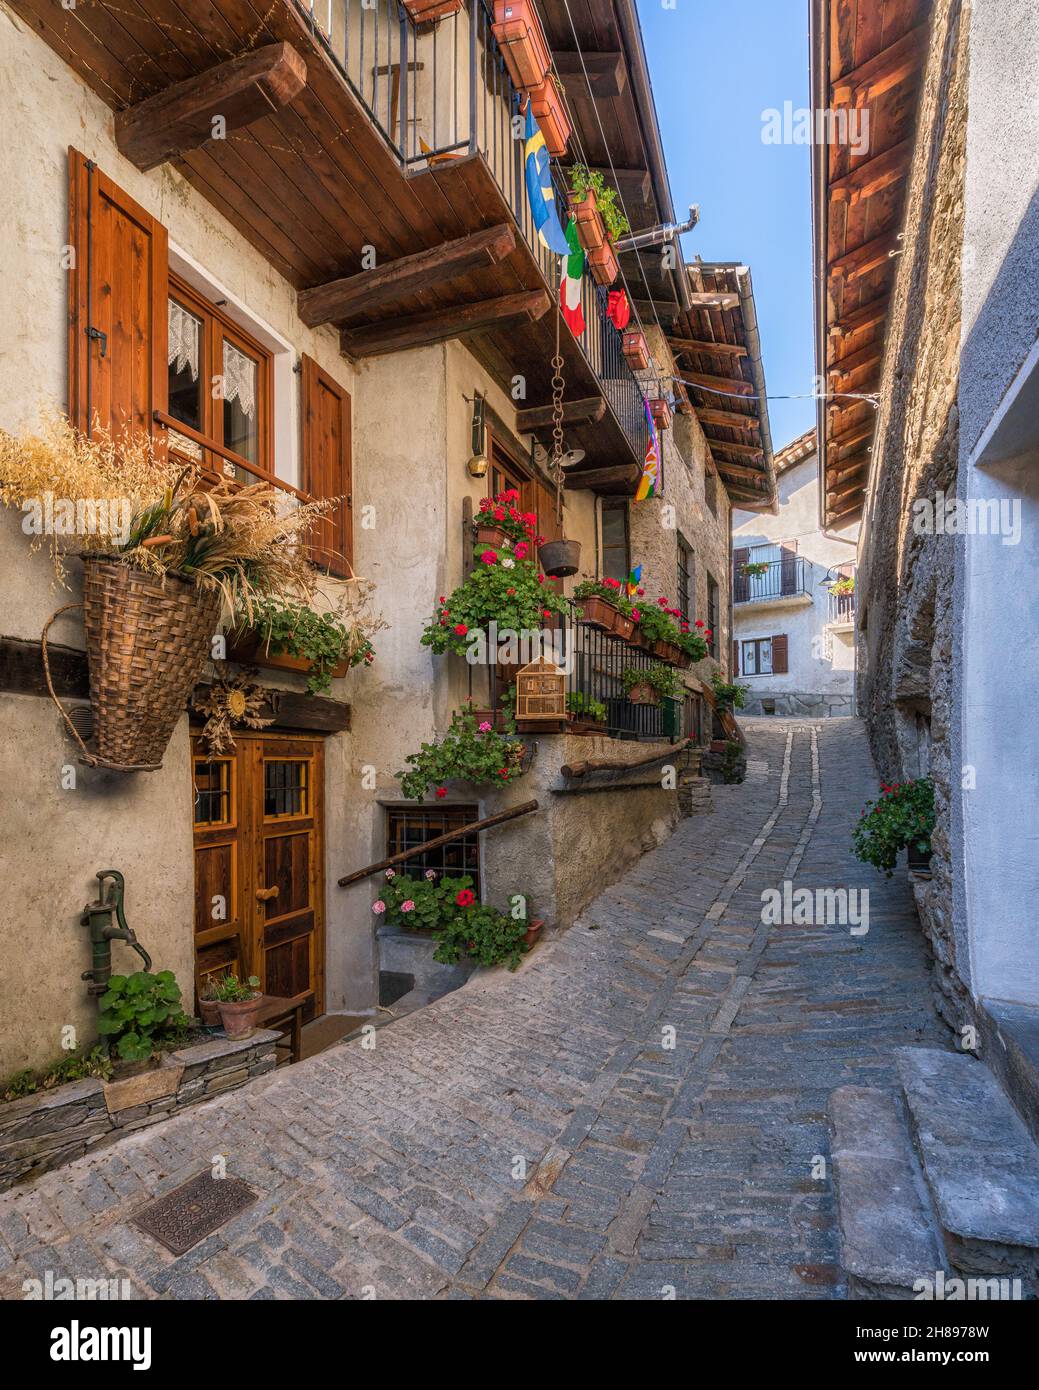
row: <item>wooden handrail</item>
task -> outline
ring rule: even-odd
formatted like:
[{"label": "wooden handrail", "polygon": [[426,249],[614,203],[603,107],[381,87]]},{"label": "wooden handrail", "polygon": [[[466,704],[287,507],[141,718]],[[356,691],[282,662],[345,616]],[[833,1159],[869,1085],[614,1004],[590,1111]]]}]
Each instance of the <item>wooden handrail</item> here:
[{"label": "wooden handrail", "polygon": [[539,802],[535,799],[478,821],[469,823],[456,830],[430,839],[410,849],[339,878],[338,885],[344,887],[423,853],[470,834],[490,828],[539,809]]},{"label": "wooden handrail", "polygon": [[677,756],[686,750],[693,741],[690,737],[670,746],[667,750],[632,762],[615,762],[607,760],[586,760],[570,765],[563,765],[560,770],[564,776],[573,777],[583,776],[590,772],[605,771],[625,772],[661,761],[669,757]]},{"label": "wooden handrail", "polygon": [[313,501],[312,497],[273,475],[265,472],[240,455],[222,445],[217,443],[192,427],[178,420],[166,412],[157,409],[153,411],[153,420],[165,429],[175,431],[203,448],[243,469],[255,477],[295,496],[305,503]]}]

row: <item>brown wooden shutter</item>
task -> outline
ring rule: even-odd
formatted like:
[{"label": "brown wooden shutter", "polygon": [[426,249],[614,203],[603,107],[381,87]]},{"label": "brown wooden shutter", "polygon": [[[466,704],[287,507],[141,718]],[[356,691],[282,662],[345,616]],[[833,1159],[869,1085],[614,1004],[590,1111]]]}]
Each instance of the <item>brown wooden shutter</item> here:
[{"label": "brown wooden shutter", "polygon": [[742,547],[734,549],[732,553],[733,569],[733,602],[747,601],[750,591],[749,577],[742,572],[742,566],[749,562],[750,548]]},{"label": "brown wooden shutter", "polygon": [[784,635],[773,635],[772,640],[772,674],[788,674],[788,636]]},{"label": "brown wooden shutter", "polygon": [[[536,513],[538,520],[538,532],[547,541],[561,539],[563,535],[563,528],[557,520],[555,510],[555,491],[535,478],[529,485],[534,501],[529,504],[524,501],[525,506]],[[563,590],[563,579],[546,579],[546,584],[562,596]],[[536,554],[530,558],[537,560]]]},{"label": "brown wooden shutter", "polygon": [[152,434],[156,428],[152,412],[168,408],[168,239],[166,229],[79,152],[69,149],[69,242],[75,254],[69,277],[69,417],[76,426],[88,433],[96,426],[115,435],[127,428]]},{"label": "brown wooden shutter", "polygon": [[324,372],[312,358],[302,355],[302,490],[317,500],[339,498],[335,507],[311,527],[310,557],[313,563],[327,569],[332,574],[343,578],[352,576],[352,490],[351,399],[349,393]]},{"label": "brown wooden shutter", "polygon": [[796,539],[780,541],[781,558],[780,581],[780,591],[782,595],[788,595],[796,592],[797,586],[797,555],[798,543]]},{"label": "brown wooden shutter", "polygon": [[739,675],[739,644],[737,640],[733,638],[732,645],[732,665],[730,679],[733,679]]}]

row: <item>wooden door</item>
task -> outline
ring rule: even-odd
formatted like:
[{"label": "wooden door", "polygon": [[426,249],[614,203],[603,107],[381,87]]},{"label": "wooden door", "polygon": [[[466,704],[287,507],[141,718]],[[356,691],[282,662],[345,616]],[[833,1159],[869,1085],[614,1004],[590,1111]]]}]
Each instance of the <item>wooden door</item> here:
[{"label": "wooden door", "polygon": [[209,760],[194,741],[194,776],[196,972],[198,983],[231,970],[243,978],[256,974],[265,993],[280,996],[310,995],[303,1016],[308,1019],[323,1013],[324,920],[323,915],[323,748],[320,740],[287,735],[270,737],[236,734],[236,749],[231,756]]}]

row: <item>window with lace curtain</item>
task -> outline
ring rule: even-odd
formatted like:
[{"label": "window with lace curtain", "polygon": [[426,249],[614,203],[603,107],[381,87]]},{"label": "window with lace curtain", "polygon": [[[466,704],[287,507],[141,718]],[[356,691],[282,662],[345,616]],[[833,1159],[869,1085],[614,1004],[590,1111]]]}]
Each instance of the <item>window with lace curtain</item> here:
[{"label": "window with lace curtain", "polygon": [[169,447],[176,455],[201,463],[212,472],[249,484],[259,476],[272,475],[271,438],[272,389],[271,354],[211,304],[172,274],[169,278],[168,362],[169,414],[186,427],[183,431],[169,430]]}]

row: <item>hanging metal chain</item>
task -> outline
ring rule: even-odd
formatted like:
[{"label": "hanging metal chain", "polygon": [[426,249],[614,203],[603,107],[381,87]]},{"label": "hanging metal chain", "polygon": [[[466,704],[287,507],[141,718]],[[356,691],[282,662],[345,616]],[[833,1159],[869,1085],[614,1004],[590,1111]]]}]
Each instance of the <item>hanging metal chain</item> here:
[{"label": "hanging metal chain", "polygon": [[551,464],[556,486],[556,495],[555,506],[557,526],[562,529],[562,500],[563,478],[562,456],[563,450],[563,398],[565,383],[562,373],[564,363],[560,351],[560,321],[562,316],[560,303],[556,316],[555,339],[555,353],[552,359],[552,422],[553,443]]}]

